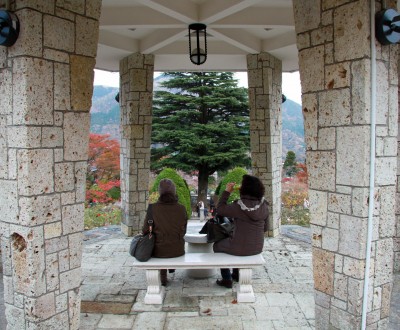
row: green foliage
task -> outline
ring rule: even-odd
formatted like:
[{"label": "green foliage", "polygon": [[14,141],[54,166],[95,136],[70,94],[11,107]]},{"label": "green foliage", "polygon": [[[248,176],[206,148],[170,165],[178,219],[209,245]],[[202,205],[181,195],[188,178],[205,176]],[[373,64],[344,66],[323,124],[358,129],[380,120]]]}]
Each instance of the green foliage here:
[{"label": "green foliage", "polygon": [[178,196],[178,202],[185,206],[186,210],[187,210],[188,218],[190,218],[192,212],[191,207],[190,191],[188,186],[185,180],[173,169],[169,168],[165,168],[165,169],[161,171],[155,180],[153,186],[150,191],[150,195],[153,201],[158,199],[158,190],[159,182],[163,179],[169,179],[174,182],[176,188],[176,192]]},{"label": "green foliage", "polygon": [[107,191],[107,195],[108,195],[114,200],[120,200],[121,196],[121,192],[120,187],[115,187],[115,186],[111,188],[111,189]]},{"label": "green foliage", "polygon": [[216,171],[225,170],[235,165],[240,166],[246,166],[250,164],[248,154],[250,148],[249,133],[249,115],[247,89],[237,86],[237,81],[230,72],[169,72],[163,74],[164,80],[161,84],[162,90],[155,92],[154,97],[152,143],[157,144],[157,148],[152,148],[152,169],[156,170],[166,167],[174,168],[189,172],[197,170],[199,174],[199,193],[206,193],[208,184],[208,176]]},{"label": "green foliage", "polygon": [[236,167],[227,173],[227,174],[221,181],[218,187],[217,186],[218,191],[218,195],[220,198],[222,194],[226,187],[227,183],[231,182],[235,182],[236,183],[234,191],[231,194],[228,200],[228,204],[229,203],[240,198],[239,188],[241,184],[243,175],[247,174],[247,172],[244,168]]},{"label": "green foliage", "polygon": [[283,166],[284,171],[285,169],[286,176],[292,177],[292,176],[296,174],[298,169],[297,170],[296,154],[292,151],[288,151]]},{"label": "green foliage", "polygon": [[310,225],[310,213],[308,209],[305,209],[301,207],[289,208],[283,207],[282,209],[281,220],[281,224],[284,225],[297,225],[307,227],[311,226]]},{"label": "green foliage", "polygon": [[222,181],[221,180],[215,190],[215,195],[219,196],[220,195],[221,185]]},{"label": "green foliage", "polygon": [[108,225],[116,225],[120,224],[121,220],[121,209],[116,206],[109,206],[102,204],[97,204],[91,207],[85,208],[84,215],[84,229],[87,230]]}]

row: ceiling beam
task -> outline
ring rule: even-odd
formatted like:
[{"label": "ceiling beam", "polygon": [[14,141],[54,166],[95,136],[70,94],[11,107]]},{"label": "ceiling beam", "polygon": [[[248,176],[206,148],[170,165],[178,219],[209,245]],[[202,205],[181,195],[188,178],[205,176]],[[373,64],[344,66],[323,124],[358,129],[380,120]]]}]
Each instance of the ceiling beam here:
[{"label": "ceiling beam", "polygon": [[113,33],[113,32],[103,30],[99,30],[99,37],[98,44],[106,45],[107,46],[120,49],[134,53],[139,51],[139,45],[137,41],[133,39]]},{"label": "ceiling beam", "polygon": [[226,17],[238,12],[261,1],[262,0],[222,0],[214,1],[216,0],[211,0],[206,2],[200,6],[199,15],[199,21],[205,24],[209,24]]},{"label": "ceiling beam", "polygon": [[296,35],[295,31],[290,31],[275,37],[268,39],[262,41],[262,51],[267,52],[281,48],[296,44]]},{"label": "ceiling beam", "polygon": [[100,26],[109,27],[154,27],[154,28],[166,26],[174,26],[185,25],[180,21],[169,16],[154,10],[150,8],[144,7],[117,7],[113,8],[105,7],[102,11],[99,23]]},{"label": "ceiling beam", "polygon": [[140,47],[141,53],[145,54],[154,53],[159,49],[182,38],[189,33],[187,29],[181,30],[183,29],[169,29],[167,30],[159,30],[151,34],[145,38],[140,42]]},{"label": "ceiling beam", "polygon": [[283,26],[294,27],[294,21],[293,12],[288,10],[284,8],[261,8],[253,7],[251,8],[247,8],[239,12],[213,22],[213,25],[221,26],[224,25],[227,27],[234,26],[234,27],[247,26],[253,25],[254,26],[263,26],[267,27],[276,26]]},{"label": "ceiling beam", "polygon": [[261,41],[258,39],[239,29],[234,31],[235,32],[226,30],[222,34],[220,30],[212,29],[207,29],[207,32],[215,37],[220,39],[246,52],[251,53],[256,53],[260,52],[261,46]]},{"label": "ceiling beam", "polygon": [[197,21],[198,19],[197,15],[198,9],[197,5],[191,1],[183,0],[137,0],[137,2],[154,10],[174,18],[186,24],[189,24]]}]

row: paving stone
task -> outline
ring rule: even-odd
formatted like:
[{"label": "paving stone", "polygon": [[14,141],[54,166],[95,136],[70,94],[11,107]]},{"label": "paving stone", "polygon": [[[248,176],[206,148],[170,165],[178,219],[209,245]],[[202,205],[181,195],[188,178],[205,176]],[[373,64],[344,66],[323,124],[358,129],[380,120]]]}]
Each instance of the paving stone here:
[{"label": "paving stone", "polygon": [[136,316],[132,329],[149,330],[160,330],[164,329],[164,325],[166,321],[167,315],[167,313],[163,312],[151,312],[146,313],[142,313]]},{"label": "paving stone", "polygon": [[242,322],[244,330],[276,330],[272,321],[255,321],[253,320],[251,321],[246,320]]},{"label": "paving stone", "polygon": [[165,325],[165,329],[187,329],[196,330],[213,329],[230,330],[235,329],[239,330],[243,329],[242,322],[239,317],[225,316],[212,316],[214,317],[206,316],[200,316],[202,317],[180,318],[175,317],[167,319]]},{"label": "paving stone", "polygon": [[261,307],[255,307],[256,319],[259,320],[283,320],[284,316],[280,307],[270,307],[266,308],[263,306],[259,306]]},{"label": "paving stone", "polygon": [[95,328],[102,317],[102,314],[88,313],[81,313],[81,329],[90,330],[95,329]]},{"label": "paving stone", "polygon": [[137,316],[133,315],[103,315],[103,316],[98,325],[98,329],[131,329],[135,318]]},{"label": "paving stone", "polygon": [[182,294],[182,290],[166,290],[166,295],[164,299],[163,306],[163,311],[192,311],[193,309],[197,309],[198,303],[198,297],[189,297]]},{"label": "paving stone", "polygon": [[133,304],[134,300],[135,302],[136,295],[123,295],[119,294],[115,295],[107,294],[100,294],[96,297],[96,301],[103,302],[113,302]]},{"label": "paving stone", "polygon": [[289,306],[297,306],[297,303],[295,299],[293,294],[287,293],[267,293],[266,296],[269,306],[284,306],[282,307]]},{"label": "paving stone", "polygon": [[131,312],[157,312],[162,310],[162,305],[148,305],[144,304],[144,299],[146,292],[146,290],[139,290],[138,295],[135,302],[132,307]]},{"label": "paving stone", "polygon": [[312,292],[309,293],[303,292],[299,293],[295,293],[293,294],[296,301],[298,305],[302,311],[305,316],[307,320],[314,319],[315,319],[315,312],[314,303],[315,305],[314,298],[314,293]]}]

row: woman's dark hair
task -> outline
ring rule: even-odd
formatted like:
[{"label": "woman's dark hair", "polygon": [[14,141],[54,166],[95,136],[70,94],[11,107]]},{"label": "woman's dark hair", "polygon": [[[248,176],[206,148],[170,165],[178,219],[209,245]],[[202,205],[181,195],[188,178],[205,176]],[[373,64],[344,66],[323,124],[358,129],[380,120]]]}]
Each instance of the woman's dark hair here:
[{"label": "woman's dark hair", "polygon": [[159,186],[159,200],[163,202],[173,202],[178,201],[178,198],[176,194],[176,187],[173,181],[169,179],[165,178],[160,181]]},{"label": "woman's dark hair", "polygon": [[257,199],[262,200],[260,199],[264,196],[265,190],[265,188],[261,180],[254,176],[249,175],[245,174],[242,179],[240,190],[240,195],[246,195],[257,198]]}]

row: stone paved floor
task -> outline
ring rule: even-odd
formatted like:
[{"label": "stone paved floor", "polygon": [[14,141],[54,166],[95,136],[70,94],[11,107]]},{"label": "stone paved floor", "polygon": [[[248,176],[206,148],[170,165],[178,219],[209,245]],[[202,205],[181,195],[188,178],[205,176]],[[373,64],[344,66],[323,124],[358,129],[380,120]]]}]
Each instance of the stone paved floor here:
[{"label": "stone paved floor", "polygon": [[[81,330],[166,329],[264,329],[314,329],[314,310],[313,283],[311,265],[311,249],[307,229],[295,226],[283,226],[281,236],[266,239],[263,254],[268,263],[263,267],[255,268],[253,275],[253,286],[256,296],[256,303],[235,304],[235,288],[229,289],[218,287],[215,283],[216,277],[208,279],[188,279],[184,270],[178,270],[171,276],[164,302],[161,306],[144,306],[143,301],[146,288],[145,272],[131,268],[132,259],[127,252],[130,240],[121,234],[118,225],[85,232],[85,236],[82,268],[83,272]],[[400,330],[400,275],[396,275],[392,298],[389,330]],[[0,272],[0,329],[6,329],[4,314],[2,274]]]},{"label": "stone paved floor", "polygon": [[253,271],[253,286],[256,297],[256,303],[236,304],[234,289],[219,288],[215,283],[217,277],[206,279],[191,279],[185,276],[185,270],[178,270],[171,276],[163,305],[157,306],[150,306],[143,303],[146,286],[145,271],[131,268],[132,258],[127,254],[130,238],[115,237],[93,243],[89,240],[85,244],[83,260],[82,308],[81,325],[82,329],[236,329],[314,329],[314,311],[313,282],[311,266],[311,253],[310,244],[284,236],[266,240],[263,254],[267,262],[266,266],[257,268]]}]

